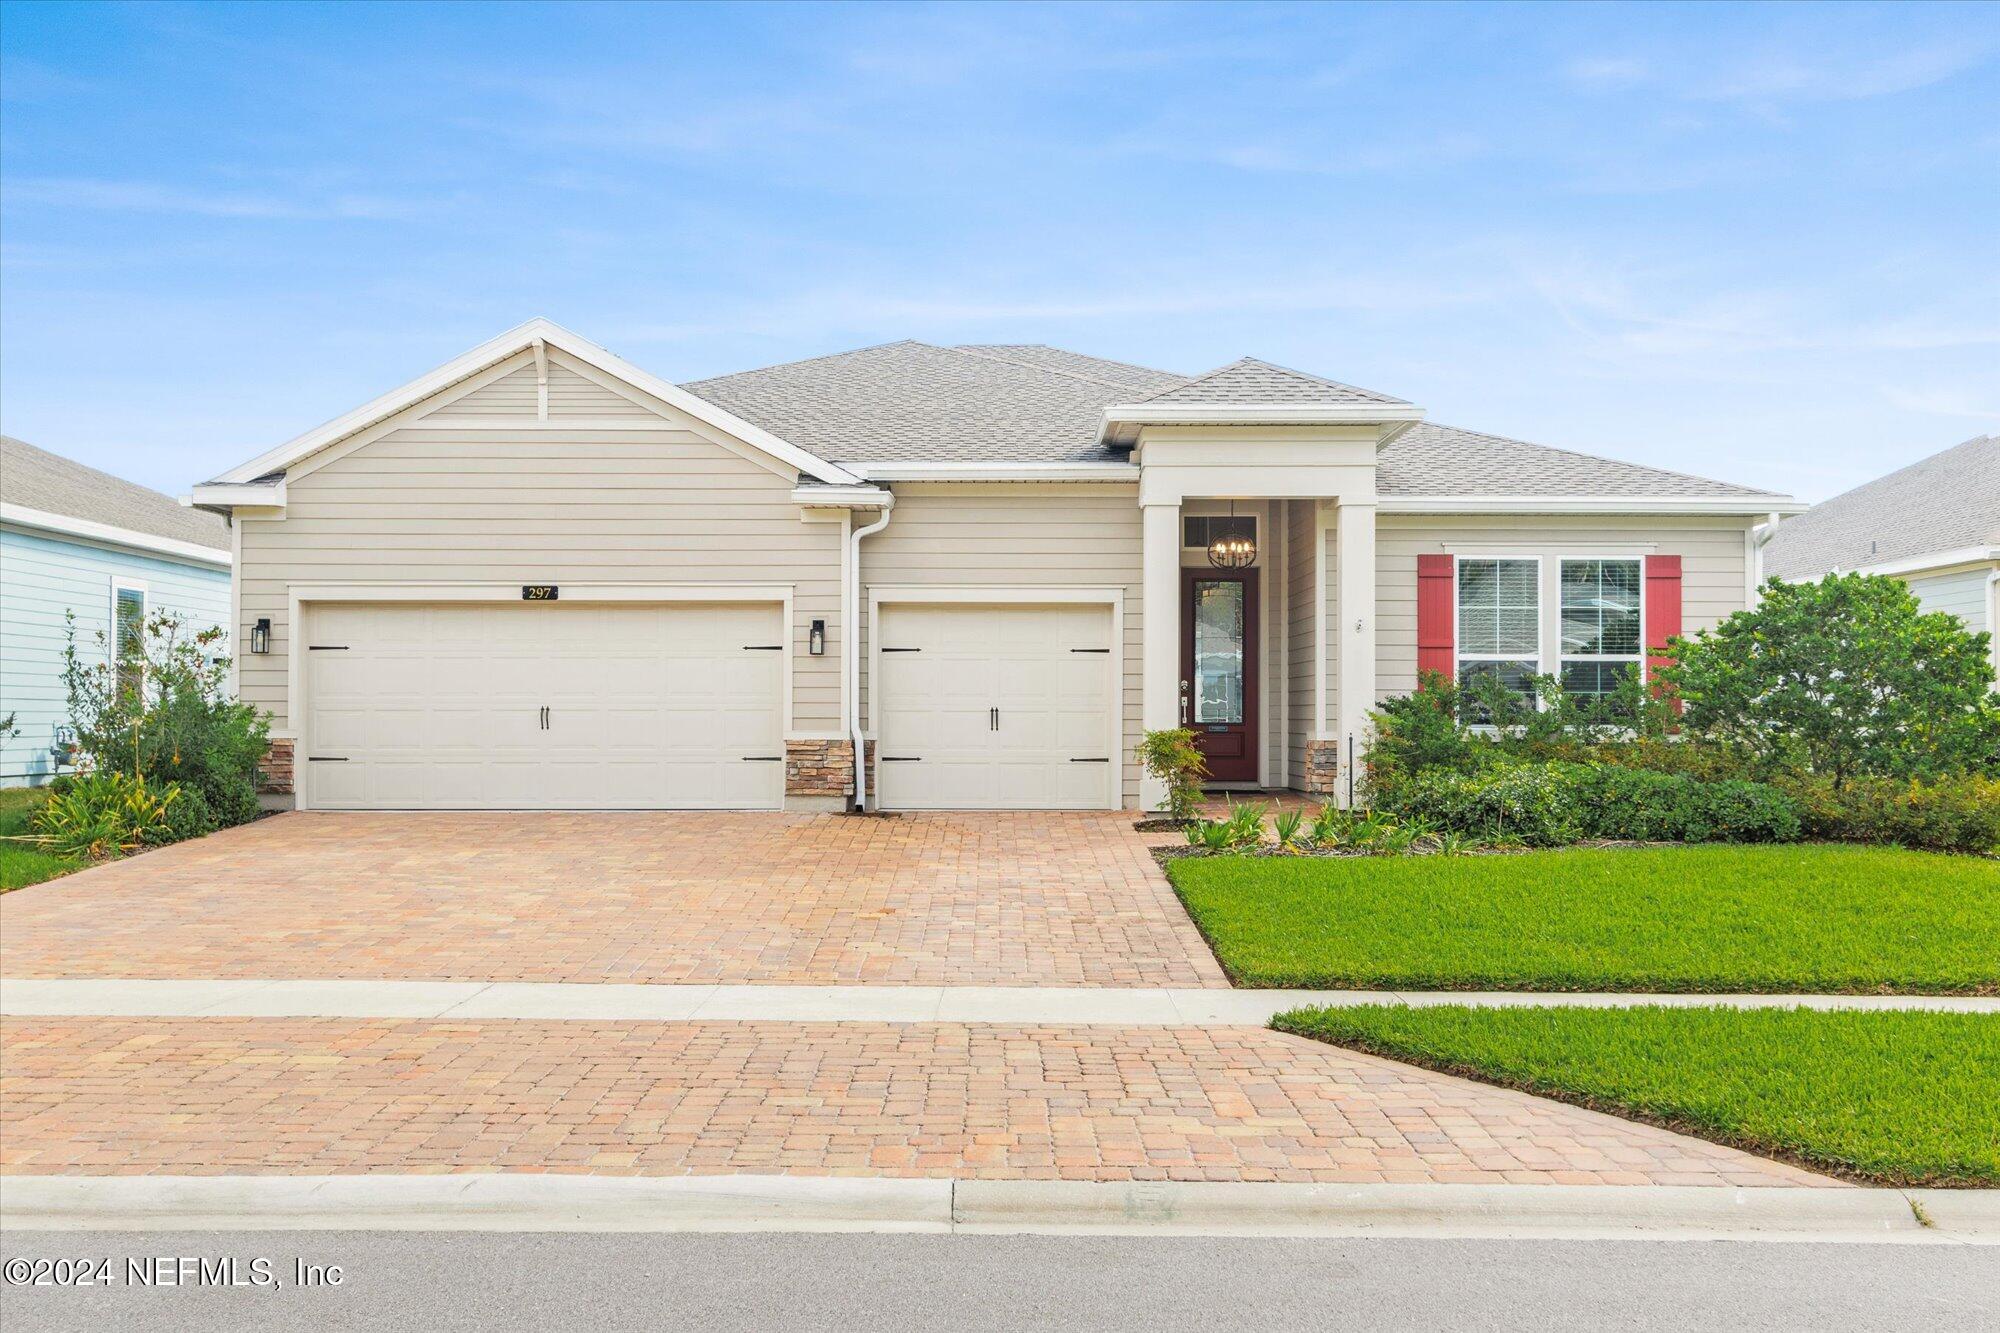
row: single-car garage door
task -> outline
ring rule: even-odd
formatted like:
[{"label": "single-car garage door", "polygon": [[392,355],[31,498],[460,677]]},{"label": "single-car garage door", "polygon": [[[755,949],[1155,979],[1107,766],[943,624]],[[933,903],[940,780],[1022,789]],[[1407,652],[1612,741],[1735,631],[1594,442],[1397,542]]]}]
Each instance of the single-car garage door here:
[{"label": "single-car garage door", "polygon": [[557,604],[324,604],[308,607],[302,645],[306,714],[302,753],[307,805],[316,809],[777,808],[783,803],[783,632],[781,606],[761,603]]},{"label": "single-car garage door", "polygon": [[874,687],[879,803],[886,809],[1101,809],[1117,807],[1117,743],[1112,705],[1117,664],[1110,609],[1102,605],[895,605],[880,608]]}]

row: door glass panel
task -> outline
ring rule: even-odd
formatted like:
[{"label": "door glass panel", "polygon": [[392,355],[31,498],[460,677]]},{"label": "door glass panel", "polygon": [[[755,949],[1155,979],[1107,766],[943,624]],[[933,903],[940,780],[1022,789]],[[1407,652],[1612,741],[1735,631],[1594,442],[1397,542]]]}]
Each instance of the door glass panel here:
[{"label": "door glass panel", "polygon": [[1201,580],[1195,584],[1194,645],[1194,721],[1199,724],[1240,724],[1244,719],[1244,585],[1241,581]]}]

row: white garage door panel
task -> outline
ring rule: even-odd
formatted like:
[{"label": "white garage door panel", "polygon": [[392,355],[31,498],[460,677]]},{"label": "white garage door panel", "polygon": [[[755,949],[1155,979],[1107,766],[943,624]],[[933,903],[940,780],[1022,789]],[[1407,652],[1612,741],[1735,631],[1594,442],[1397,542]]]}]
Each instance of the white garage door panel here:
[{"label": "white garage door panel", "polygon": [[878,630],[882,650],[877,656],[877,779],[882,807],[891,809],[1116,808],[1114,749],[1111,612],[1102,605],[896,605],[882,607]]},{"label": "white garage door panel", "polygon": [[322,605],[308,612],[305,668],[307,797],[315,808],[777,808],[783,801],[783,693],[782,610],[776,604],[589,605],[448,604]]}]

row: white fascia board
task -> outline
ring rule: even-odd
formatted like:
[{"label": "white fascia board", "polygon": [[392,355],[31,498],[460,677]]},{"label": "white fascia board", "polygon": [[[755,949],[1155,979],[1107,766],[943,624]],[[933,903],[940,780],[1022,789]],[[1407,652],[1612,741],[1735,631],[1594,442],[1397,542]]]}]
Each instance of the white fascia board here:
[{"label": "white fascia board", "polygon": [[1752,516],[1802,512],[1808,507],[1787,496],[1584,496],[1409,496],[1379,495],[1377,503],[1379,513],[1396,514],[1556,513],[1717,514]]},{"label": "white fascia board", "polygon": [[1103,424],[1107,431],[1112,425],[1207,424],[1369,424],[1422,421],[1425,412],[1421,407],[1405,404],[1141,404],[1111,406],[1104,411]]},{"label": "white fascia board", "polygon": [[1900,576],[1959,566],[1974,565],[2000,560],[2000,546],[1974,546],[1949,550],[1924,553],[1857,567],[1841,572]]},{"label": "white fascia board", "polygon": [[282,478],[274,482],[249,482],[241,483],[211,482],[192,487],[188,502],[196,508],[222,510],[249,507],[284,509],[286,501],[286,484]]},{"label": "white fascia board", "polygon": [[809,508],[878,509],[890,506],[893,502],[893,495],[885,489],[866,485],[852,486],[808,485],[797,486],[791,493],[793,503]]},{"label": "white fascia board", "polygon": [[1139,466],[1128,463],[1102,462],[945,462],[891,462],[855,465],[853,469],[872,481],[1129,481],[1138,478]]},{"label": "white fascia board", "polygon": [[229,568],[233,562],[232,553],[227,550],[9,503],[0,502],[0,522],[65,536],[76,537],[220,568]]},{"label": "white fascia board", "polygon": [[537,318],[499,335],[435,369],[218,477],[218,483],[243,483],[286,468],[321,449],[436,394],[507,357],[540,344],[555,347],[732,436],[817,479],[832,484],[856,484],[859,478],[692,394],[641,369],[601,347],[544,318]]}]

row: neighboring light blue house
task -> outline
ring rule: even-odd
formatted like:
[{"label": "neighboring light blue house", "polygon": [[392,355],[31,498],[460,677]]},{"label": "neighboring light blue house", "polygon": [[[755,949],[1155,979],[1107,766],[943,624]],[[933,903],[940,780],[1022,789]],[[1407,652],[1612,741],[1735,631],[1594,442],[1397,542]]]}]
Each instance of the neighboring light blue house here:
[{"label": "neighboring light blue house", "polygon": [[79,646],[96,653],[100,631],[110,638],[112,624],[135,625],[159,610],[173,612],[193,630],[231,625],[231,529],[221,517],[182,506],[173,498],[102,473],[9,437],[0,436],[0,721],[12,712],[17,730],[0,749],[0,787],[43,783],[56,773],[56,747],[68,722],[62,667],[66,612],[74,612]]}]

